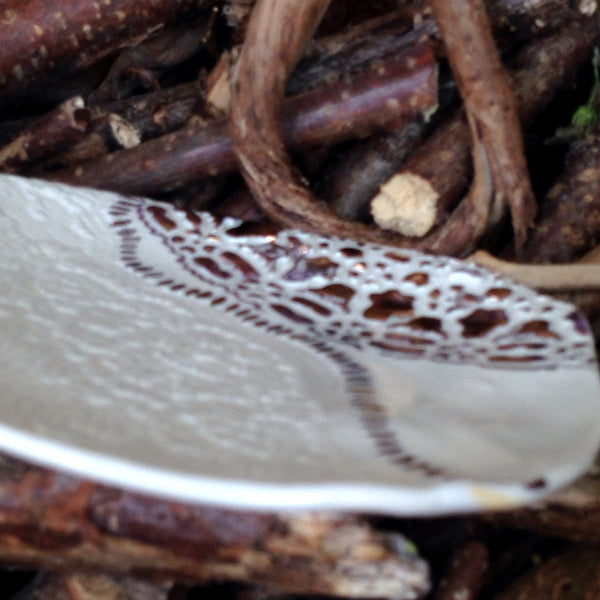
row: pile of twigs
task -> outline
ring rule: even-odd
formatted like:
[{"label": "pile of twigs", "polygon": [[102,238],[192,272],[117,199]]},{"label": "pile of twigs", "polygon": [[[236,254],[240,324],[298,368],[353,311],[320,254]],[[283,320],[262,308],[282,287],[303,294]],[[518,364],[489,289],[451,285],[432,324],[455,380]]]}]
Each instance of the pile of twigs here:
[{"label": "pile of twigs", "polygon": [[[600,37],[600,7],[588,0],[384,0],[368,3],[345,0],[95,0],[6,0],[0,7],[0,171],[156,198],[238,218],[463,257],[478,249],[485,262],[542,289],[561,290],[594,320],[600,313],[600,131],[596,114],[597,61],[593,56]],[[502,516],[402,522],[320,515],[297,517],[234,514],[142,498],[6,460],[0,473],[0,555],[8,566],[44,572],[22,594],[23,599],[153,598],[174,600],[210,594],[235,596],[286,594],[401,597],[422,593],[431,583],[433,598],[530,599],[599,596],[600,491],[593,475],[539,507]],[[432,574],[410,553],[397,551],[401,532],[415,541]],[[237,583],[214,587],[213,580]]]}]

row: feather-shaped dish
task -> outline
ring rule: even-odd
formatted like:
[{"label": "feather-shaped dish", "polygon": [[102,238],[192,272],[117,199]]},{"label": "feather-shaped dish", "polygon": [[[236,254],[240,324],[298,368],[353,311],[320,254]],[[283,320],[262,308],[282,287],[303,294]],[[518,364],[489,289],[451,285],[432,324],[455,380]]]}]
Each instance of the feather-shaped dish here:
[{"label": "feather-shaped dish", "polygon": [[278,234],[250,231],[231,219],[216,223],[210,215],[178,211],[157,202],[8,176],[1,176],[0,229],[3,251],[0,267],[0,447],[16,455],[94,479],[165,496],[232,507],[286,510],[321,508],[406,515],[442,513],[508,507],[530,501],[570,481],[590,465],[600,438],[600,389],[593,341],[584,318],[570,305],[537,294],[474,265],[408,251],[289,231]]}]

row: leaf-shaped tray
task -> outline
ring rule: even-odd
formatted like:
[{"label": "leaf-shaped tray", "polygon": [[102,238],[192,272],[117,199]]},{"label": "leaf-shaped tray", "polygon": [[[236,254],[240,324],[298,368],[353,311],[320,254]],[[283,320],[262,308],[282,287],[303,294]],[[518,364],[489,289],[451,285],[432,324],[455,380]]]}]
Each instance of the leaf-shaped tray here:
[{"label": "leaf-shaped tray", "polygon": [[476,266],[451,259],[292,231],[277,233],[252,230],[229,218],[217,223],[210,215],[182,212],[153,201],[1,175],[0,225],[3,253],[0,269],[0,447],[16,455],[98,480],[169,497],[234,507],[270,509],[325,508],[396,514],[429,514],[506,507],[533,500],[574,478],[590,464],[600,439],[600,389],[593,341],[584,318],[571,305],[545,297]]}]

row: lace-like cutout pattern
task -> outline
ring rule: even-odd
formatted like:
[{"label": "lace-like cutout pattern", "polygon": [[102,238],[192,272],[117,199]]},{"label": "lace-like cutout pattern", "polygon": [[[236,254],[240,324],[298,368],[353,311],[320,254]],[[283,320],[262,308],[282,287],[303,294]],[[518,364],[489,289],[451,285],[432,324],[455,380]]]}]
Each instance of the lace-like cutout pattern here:
[{"label": "lace-like cutout pattern", "polygon": [[[294,231],[274,232],[259,226],[245,226],[230,218],[218,222],[206,213],[183,212],[147,199],[121,200],[112,206],[113,223],[122,238],[121,256],[126,265],[173,291],[196,297],[259,327],[306,341],[369,349],[397,356],[516,369],[548,369],[594,363],[595,357],[586,320],[569,305],[549,298],[477,266],[442,257]],[[169,259],[165,264],[151,264],[145,260],[151,245],[158,243],[169,251],[161,253]]]}]

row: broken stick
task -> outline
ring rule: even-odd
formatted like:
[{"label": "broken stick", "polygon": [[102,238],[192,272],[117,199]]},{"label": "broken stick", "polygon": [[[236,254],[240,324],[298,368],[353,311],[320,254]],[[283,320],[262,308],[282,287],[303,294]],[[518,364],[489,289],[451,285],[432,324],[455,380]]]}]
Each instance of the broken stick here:
[{"label": "broken stick", "polygon": [[1,5],[0,34],[2,45],[0,52],[0,88],[2,105],[8,102],[29,88],[34,82],[39,84],[41,80],[48,80],[51,74],[68,74],[91,64],[120,48],[131,45],[184,14],[190,14],[209,4],[208,0],[113,0],[105,3],[92,0],[80,0],[76,2],[65,2],[61,0],[5,0]]},{"label": "broken stick", "polygon": [[471,209],[478,216],[475,225],[477,233],[483,234],[489,225],[499,221],[506,205],[510,206],[516,247],[522,248],[536,212],[535,198],[531,187],[525,156],[516,100],[494,42],[483,0],[432,0],[432,7],[464,105],[471,132],[473,147],[474,180],[470,191]]},{"label": "broken stick", "polygon": [[[414,246],[425,251],[460,256],[474,249],[479,227],[472,221],[477,217],[471,209],[469,197],[462,201],[455,215],[450,216],[457,201],[467,190],[472,175],[471,160],[471,140],[464,112],[461,110],[437,128],[433,133],[407,161],[397,175],[401,178],[406,175],[419,178],[423,187],[436,197],[435,220],[437,226],[424,238],[414,241]],[[519,103],[519,115],[524,126],[529,124],[557,93],[571,82],[573,73],[578,71],[589,57],[594,40],[600,32],[598,22],[592,19],[574,23],[554,35],[533,41],[516,54],[510,62],[512,84]],[[401,193],[393,200],[398,207],[403,206],[403,197]]]},{"label": "broken stick", "polygon": [[376,531],[365,518],[335,514],[319,513],[282,514],[236,511],[172,502],[99,485],[2,457],[0,461],[0,558],[4,563],[42,570],[76,570],[105,573],[117,577],[144,577],[154,580],[176,580],[192,582],[231,581],[265,585],[280,592],[361,598],[368,597],[395,600],[413,600],[423,595],[429,587],[429,569],[408,540],[398,533]]},{"label": "broken stick", "polygon": [[54,153],[83,138],[90,121],[90,115],[81,97],[74,97],[64,102],[48,113],[32,123],[22,131],[9,143],[0,150],[0,171],[8,173],[18,173],[25,166],[35,160]]},{"label": "broken stick", "polygon": [[[342,82],[288,99],[285,104],[285,137],[292,146],[301,147],[337,142],[354,137],[359,137],[387,127],[398,128],[411,119],[420,119],[420,113],[436,101],[436,67],[430,47],[426,44],[420,44],[399,57],[383,63],[380,70],[369,69],[350,83]],[[113,153],[71,169],[58,172],[51,179],[66,183],[133,193],[152,193],[176,188],[202,177],[216,175],[236,169],[237,164],[228,135],[226,120],[194,125],[177,132],[147,141],[134,148]]]}]

